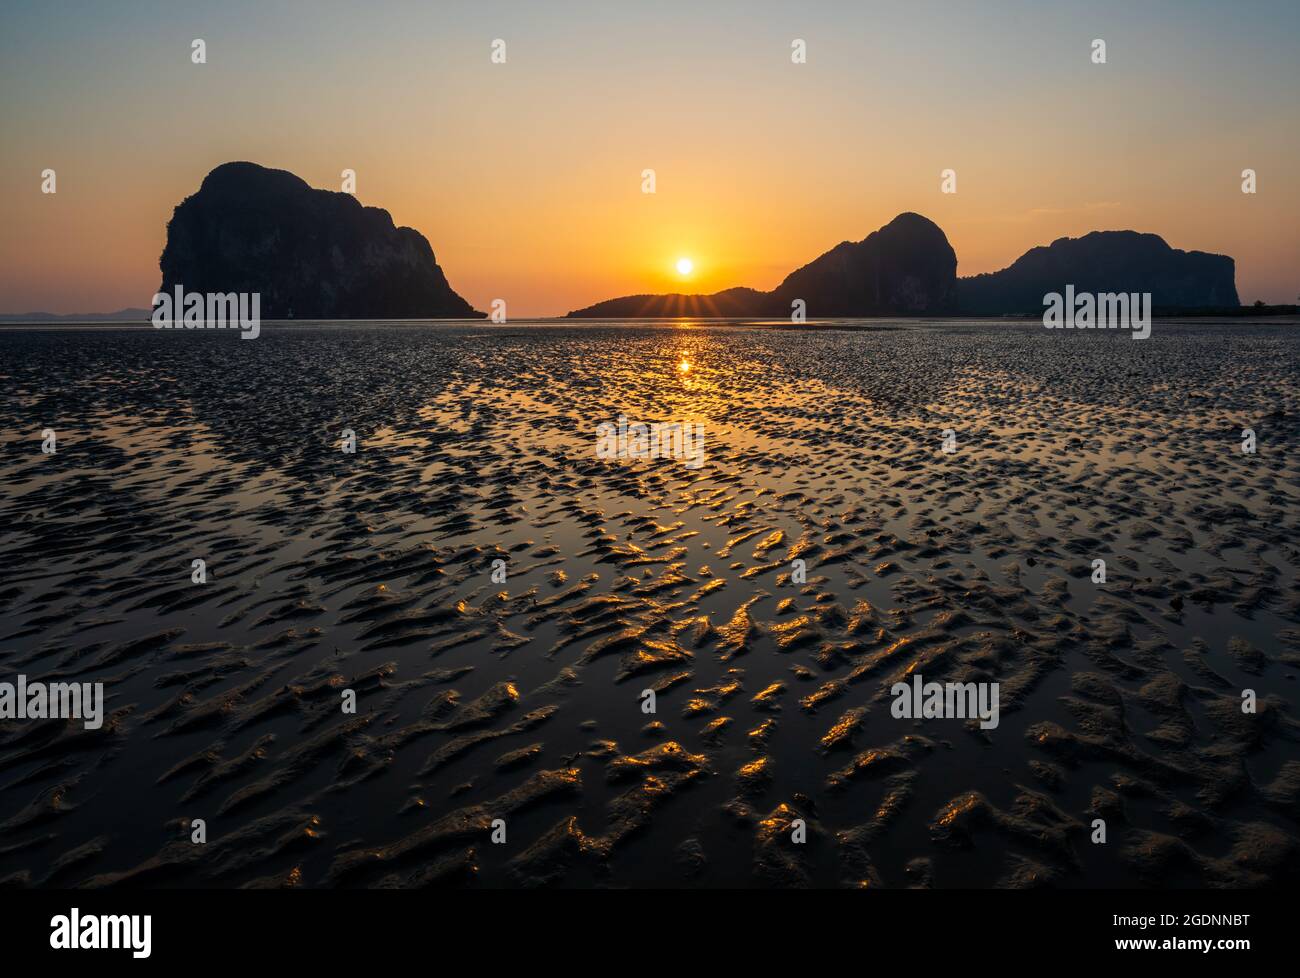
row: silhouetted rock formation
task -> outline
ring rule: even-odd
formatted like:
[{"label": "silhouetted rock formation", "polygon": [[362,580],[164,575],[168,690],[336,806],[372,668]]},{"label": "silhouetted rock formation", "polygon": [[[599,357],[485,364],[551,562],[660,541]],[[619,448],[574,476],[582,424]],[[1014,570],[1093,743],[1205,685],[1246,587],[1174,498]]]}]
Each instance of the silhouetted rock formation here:
[{"label": "silhouetted rock formation", "polygon": [[775,307],[788,316],[794,299],[804,299],[808,317],[931,315],[950,311],[956,284],[957,258],[943,231],[933,222],[915,213],[904,213],[859,243],[844,242],[807,265],[790,274],[772,294]]},{"label": "silhouetted rock formation", "polygon": [[1238,307],[1234,260],[1229,256],[1173,249],[1159,235],[1125,231],[1091,232],[1080,238],[1062,238],[1045,247],[1034,247],[1010,266],[1000,271],[961,279],[958,284],[958,305],[964,315],[994,315],[1043,312],[1045,293],[1064,293],[1066,284],[1073,285],[1077,293],[1131,292],[1151,293],[1154,308]]},{"label": "silhouetted rock formation", "polygon": [[1062,238],[1045,247],[1033,248],[1005,270],[957,280],[957,259],[941,228],[918,214],[904,213],[862,241],[843,243],[791,274],[771,293],[739,287],[710,295],[641,295],[609,300],[568,314],[571,318],[790,317],[793,300],[804,299],[808,318],[950,315],[1042,314],[1044,295],[1072,284],[1077,292],[1151,292],[1153,307],[1173,311],[1239,307],[1232,257],[1171,249],[1159,236],[1128,231],[1094,232],[1077,239]]},{"label": "silhouetted rock formation", "polygon": [[262,318],[460,318],[483,317],[451,289],[425,237],[411,228],[395,226],[387,210],[363,206],[350,194],[314,189],[292,173],[234,161],[211,170],[197,192],[175,207],[161,260],[162,292],[171,293],[178,284],[191,293],[259,292]]},{"label": "silhouetted rock formation", "polygon": [[943,231],[931,221],[915,213],[904,213],[860,242],[845,242],[789,275],[772,293],[739,287],[708,295],[640,295],[609,300],[568,314],[570,318],[675,317],[732,317],[765,316],[789,318],[794,300],[803,299],[809,318],[857,316],[932,315],[950,311],[955,292],[957,259]]}]

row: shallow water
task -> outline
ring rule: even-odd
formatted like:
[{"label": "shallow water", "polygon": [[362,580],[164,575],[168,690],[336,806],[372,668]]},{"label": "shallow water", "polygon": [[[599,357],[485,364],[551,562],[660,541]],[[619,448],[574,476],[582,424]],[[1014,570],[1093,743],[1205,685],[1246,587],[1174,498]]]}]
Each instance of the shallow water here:
[{"label": "shallow water", "polygon": [[[7,885],[402,886],[447,885],[1264,886],[1300,876],[1298,477],[1300,331],[1294,325],[1157,323],[1150,340],[1013,323],[861,323],[862,329],[796,331],[753,324],[266,324],[260,337],[103,326],[0,330],[0,679],[104,681],[107,719],[99,732],[56,721],[0,722],[0,882]],[[993,731],[959,719],[902,720],[891,716],[889,686],[913,671],[929,680],[999,682],[1001,718]],[[704,423],[706,462],[596,459],[598,424],[630,420]],[[189,819],[206,819],[208,843],[190,843]],[[1241,452],[1242,427],[1256,430],[1258,452]],[[56,430],[57,454],[41,454],[43,428]],[[807,822],[807,843],[790,842],[791,820]],[[206,560],[207,583],[190,583],[193,559]],[[1257,693],[1258,713],[1241,713],[1242,689]],[[1107,844],[1090,842],[1094,818],[1106,820]],[[1091,583],[1093,559],[1107,561],[1107,583]],[[342,690],[357,691],[356,715],[341,711]],[[356,454],[339,450],[345,428],[358,434]],[[505,819],[506,843],[491,842],[492,819]],[[491,582],[492,560],[506,560],[506,583]],[[641,712],[646,688],[657,689],[655,715]],[[791,582],[794,559],[806,561],[807,583]]]}]

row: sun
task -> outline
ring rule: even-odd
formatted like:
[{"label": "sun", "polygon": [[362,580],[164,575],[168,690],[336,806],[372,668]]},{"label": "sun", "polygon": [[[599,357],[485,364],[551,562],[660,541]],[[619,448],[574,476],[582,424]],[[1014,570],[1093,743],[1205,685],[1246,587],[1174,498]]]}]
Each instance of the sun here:
[{"label": "sun", "polygon": [[679,274],[684,276],[692,273],[694,265],[692,259],[685,257],[680,257],[676,263],[676,269]]}]

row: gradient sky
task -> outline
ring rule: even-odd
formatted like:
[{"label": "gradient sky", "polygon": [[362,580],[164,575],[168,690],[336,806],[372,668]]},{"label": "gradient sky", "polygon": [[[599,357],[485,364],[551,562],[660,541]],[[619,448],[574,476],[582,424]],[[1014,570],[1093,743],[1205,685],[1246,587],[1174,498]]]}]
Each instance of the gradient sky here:
[{"label": "gradient sky", "polygon": [[[853,0],[849,2],[490,2],[57,2],[5,1],[0,18],[0,312],[82,312],[150,305],[171,209],[222,161],[247,160],[293,171],[314,186],[338,190],[344,167],[358,171],[357,197],[425,234],[453,287],[481,310],[505,297],[511,317],[559,314],[616,295],[667,291],[708,292],[740,284],[765,289],[842,240],[859,240],[904,210],[925,214],[947,231],[963,276],[1002,268],[1032,246],[1098,229],[1129,228],[1161,234],[1172,246],[1233,255],[1241,301],[1294,302],[1300,293],[1300,5],[1296,0],[951,0]],[[941,195],[939,173],[957,170],[958,194]],[[807,40],[808,64],[791,64],[791,39]],[[1241,194],[1240,172],[1258,171],[1259,193]],[[40,172],[57,170],[58,194],[40,193]],[[1106,39],[1108,64],[1090,63],[1090,42]],[[489,63],[491,40],[508,43],[508,63]],[[641,194],[641,170],[657,170],[657,194]],[[207,41],[208,64],[191,64],[190,42]],[[683,279],[673,266],[681,255],[693,258],[696,272]]]}]

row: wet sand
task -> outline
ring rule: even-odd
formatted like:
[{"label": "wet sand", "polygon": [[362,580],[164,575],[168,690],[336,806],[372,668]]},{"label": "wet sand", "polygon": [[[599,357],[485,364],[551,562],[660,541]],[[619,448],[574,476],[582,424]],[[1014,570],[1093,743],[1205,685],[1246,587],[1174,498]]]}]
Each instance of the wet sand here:
[{"label": "wet sand", "polygon": [[[0,884],[7,886],[423,887],[437,886],[1259,887],[1300,877],[1300,455],[1300,330],[1293,325],[1156,323],[1150,340],[1013,323],[858,324],[874,328],[796,331],[759,326],[453,325],[264,326],[262,336],[107,327],[0,331],[0,678],[104,682],[104,728],[54,721],[0,721]],[[892,717],[890,685],[918,671],[928,680],[1000,683],[1001,723]],[[705,423],[707,462],[596,459],[596,427],[618,418]],[[206,819],[208,843],[190,842],[190,819]],[[1256,430],[1258,452],[1241,453],[1242,427]],[[358,433],[356,454],[338,450],[343,428]],[[43,428],[57,432],[57,455],[41,454]],[[1259,712],[1242,714],[1242,689],[1255,690]],[[206,560],[207,583],[190,583],[193,559]],[[1107,844],[1090,842],[1095,818],[1107,822]],[[1091,582],[1093,559],[1107,561],[1107,583]],[[807,843],[790,843],[793,820],[807,823]],[[357,692],[355,716],[339,708],[344,689]],[[656,714],[642,713],[643,690],[656,690]],[[492,820],[505,819],[506,843],[492,843]],[[790,580],[794,560],[806,561],[806,584]]]}]

